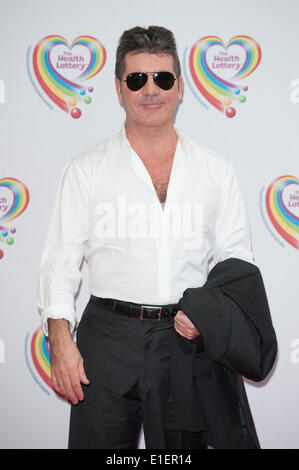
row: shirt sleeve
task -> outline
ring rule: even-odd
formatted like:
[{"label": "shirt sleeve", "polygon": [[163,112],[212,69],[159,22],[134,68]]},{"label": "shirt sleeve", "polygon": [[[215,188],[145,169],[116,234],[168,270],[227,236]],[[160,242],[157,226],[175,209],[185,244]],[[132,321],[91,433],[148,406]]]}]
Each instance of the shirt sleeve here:
[{"label": "shirt sleeve", "polygon": [[231,162],[227,161],[226,167],[219,192],[220,196],[220,206],[215,225],[214,244],[214,256],[213,265],[228,258],[238,258],[253,263],[252,247],[251,242],[251,237],[247,211],[242,190],[234,168]]},{"label": "shirt sleeve", "polygon": [[83,260],[84,244],[89,239],[89,226],[88,205],[89,201],[88,180],[74,158],[66,167],[60,181],[42,256],[37,295],[37,305],[41,318],[41,322],[44,334],[48,336],[48,318],[59,319],[65,319],[69,322],[71,332],[76,324],[75,301],[75,296],[81,280],[80,266]]}]

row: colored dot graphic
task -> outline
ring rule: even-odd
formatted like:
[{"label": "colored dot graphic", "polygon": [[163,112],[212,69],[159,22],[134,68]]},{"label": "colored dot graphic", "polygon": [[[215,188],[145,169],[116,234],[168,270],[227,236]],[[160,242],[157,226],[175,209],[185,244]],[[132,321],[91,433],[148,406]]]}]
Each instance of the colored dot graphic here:
[{"label": "colored dot graphic", "polygon": [[[13,220],[21,215],[27,207],[29,203],[29,192],[26,186],[18,179],[9,177],[0,179],[0,190],[6,190],[6,195],[1,197],[2,210],[3,214],[0,218],[0,243],[4,245],[1,246],[0,259],[3,259],[4,255],[4,246],[13,245],[15,241],[14,235],[16,232],[16,227],[8,227],[8,224]],[[10,197],[7,196],[7,191],[10,191]]]}]

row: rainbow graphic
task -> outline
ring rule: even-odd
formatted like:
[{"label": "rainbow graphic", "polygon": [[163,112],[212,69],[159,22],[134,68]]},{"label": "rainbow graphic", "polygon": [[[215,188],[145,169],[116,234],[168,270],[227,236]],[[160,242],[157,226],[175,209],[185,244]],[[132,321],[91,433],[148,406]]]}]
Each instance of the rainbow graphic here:
[{"label": "rainbow graphic", "polygon": [[[272,224],[281,237],[294,247],[299,250],[299,217],[294,212],[294,208],[292,211],[292,203],[297,208],[299,205],[299,179],[290,175],[284,175],[277,178],[270,184],[266,192],[265,200],[266,210]],[[294,194],[294,198],[293,201],[288,201],[289,207],[285,202],[283,197],[285,192],[289,185],[297,185],[298,188]]]},{"label": "rainbow graphic", "polygon": [[[227,117],[233,117],[236,113],[235,108],[231,106],[232,102],[236,100],[243,104],[246,100],[246,96],[242,93],[248,91],[248,87],[245,84],[242,88],[238,82],[239,82],[254,72],[261,60],[261,49],[257,42],[249,36],[239,35],[231,39],[226,45],[218,36],[205,36],[195,43],[191,49],[189,56],[189,67],[194,83],[201,94],[210,104],[220,111],[225,113]],[[240,46],[245,52],[245,60],[239,70],[234,74],[231,79],[238,83],[234,83],[219,76],[208,63],[207,56],[208,50],[214,46],[218,46],[226,52],[230,46]]]},{"label": "rainbow graphic", "polygon": [[39,375],[48,386],[53,389],[51,378],[51,372],[50,359],[48,338],[44,334],[40,326],[33,334],[30,346],[31,352],[31,356],[36,370]]},{"label": "rainbow graphic", "polygon": [[[82,85],[92,78],[101,71],[105,64],[106,60],[106,52],[104,46],[95,38],[91,36],[78,36],[70,45],[63,36],[53,35],[49,35],[40,40],[34,48],[32,60],[34,73],[39,84],[48,97],[59,107],[64,111],[70,114],[73,118],[77,118],[81,116],[81,112],[80,108],[76,107],[78,101],[88,104],[92,101],[91,97],[87,95],[87,92],[92,93],[94,88]],[[70,53],[78,45],[86,47],[89,52],[89,63],[76,80],[78,83],[70,80],[64,75],[57,71],[57,66],[51,61],[51,53],[56,46],[65,46]],[[73,60],[73,57],[69,57],[68,60]]]},{"label": "rainbow graphic", "polygon": [[[2,178],[0,181],[0,189],[4,187],[9,189],[13,195],[13,201],[11,205],[9,210],[0,217],[0,221],[7,223],[14,219],[22,214],[27,207],[29,202],[29,192],[26,186],[19,180],[15,178]],[[5,228],[0,225],[0,229]]]}]

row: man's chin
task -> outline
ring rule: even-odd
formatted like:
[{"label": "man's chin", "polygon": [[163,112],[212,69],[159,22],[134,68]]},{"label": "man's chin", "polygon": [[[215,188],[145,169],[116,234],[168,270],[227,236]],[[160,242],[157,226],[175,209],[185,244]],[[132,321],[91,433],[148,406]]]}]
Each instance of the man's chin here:
[{"label": "man's chin", "polygon": [[147,118],[140,121],[140,124],[144,127],[160,127],[162,128],[168,125],[171,125],[171,121],[168,119],[163,118],[157,115],[150,115],[152,116],[147,116]]}]

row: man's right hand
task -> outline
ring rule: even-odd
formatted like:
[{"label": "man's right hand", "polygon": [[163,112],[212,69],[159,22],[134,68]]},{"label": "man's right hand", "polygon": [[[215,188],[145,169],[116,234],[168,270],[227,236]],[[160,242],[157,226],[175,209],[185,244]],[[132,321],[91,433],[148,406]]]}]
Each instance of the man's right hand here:
[{"label": "man's right hand", "polygon": [[84,397],[81,385],[81,382],[86,385],[90,383],[85,373],[83,365],[83,359],[77,347],[74,343],[70,334],[68,321],[64,320],[48,319],[51,369],[51,378],[54,389],[61,395],[64,396],[74,404],[78,404],[78,400],[82,401]]}]

